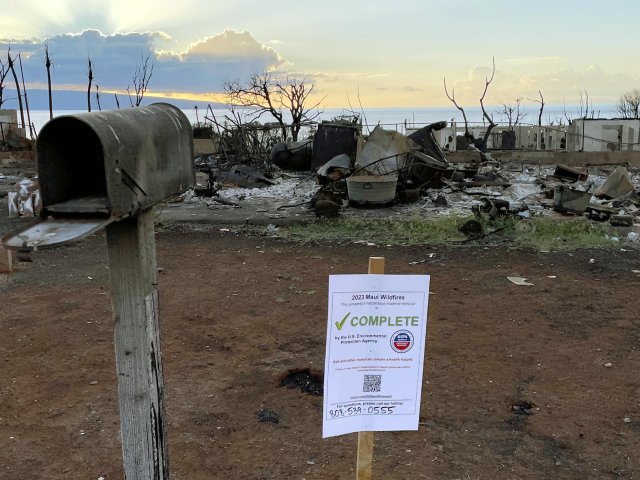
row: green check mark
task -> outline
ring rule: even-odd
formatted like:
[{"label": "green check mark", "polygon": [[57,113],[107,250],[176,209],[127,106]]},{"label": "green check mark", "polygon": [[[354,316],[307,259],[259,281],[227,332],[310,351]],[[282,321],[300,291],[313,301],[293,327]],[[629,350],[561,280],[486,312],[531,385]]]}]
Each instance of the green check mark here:
[{"label": "green check mark", "polygon": [[350,313],[351,312],[347,313],[341,321],[336,321],[335,324],[339,332],[340,331],[341,331],[346,321],[350,314]]}]

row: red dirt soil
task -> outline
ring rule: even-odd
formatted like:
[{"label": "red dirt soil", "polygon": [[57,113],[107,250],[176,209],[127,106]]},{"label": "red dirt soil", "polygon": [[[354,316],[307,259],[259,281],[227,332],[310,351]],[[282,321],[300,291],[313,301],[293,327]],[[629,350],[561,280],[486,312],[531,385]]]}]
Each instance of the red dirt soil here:
[{"label": "red dirt soil", "polygon": [[[208,232],[162,231],[156,235],[159,274],[160,314],[171,474],[173,479],[355,479],[356,434],[321,439],[322,397],[280,386],[281,379],[293,368],[323,374],[328,274],[365,273],[369,256],[386,256],[388,274],[431,274],[431,291],[420,427],[418,432],[380,432],[375,435],[373,479],[640,479],[640,325],[636,295],[640,287],[638,251],[615,250],[539,253],[492,246],[450,249],[296,245],[277,239],[214,231]],[[33,263],[18,263],[16,272],[0,278],[0,362],[0,479],[123,479],[108,269],[104,235],[98,235],[74,245],[33,254]],[[266,410],[277,413],[280,423],[261,422],[258,415]],[[515,275],[526,277],[534,286],[516,286],[506,279]]]}]

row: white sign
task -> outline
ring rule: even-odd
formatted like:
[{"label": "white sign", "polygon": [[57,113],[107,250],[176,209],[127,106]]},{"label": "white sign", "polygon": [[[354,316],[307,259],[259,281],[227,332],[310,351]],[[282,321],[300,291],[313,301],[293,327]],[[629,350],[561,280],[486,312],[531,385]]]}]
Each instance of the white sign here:
[{"label": "white sign", "polygon": [[323,438],[361,431],[393,431],[418,429],[426,333],[429,283],[430,277],[426,275],[333,275],[329,277],[329,302],[324,384]]}]

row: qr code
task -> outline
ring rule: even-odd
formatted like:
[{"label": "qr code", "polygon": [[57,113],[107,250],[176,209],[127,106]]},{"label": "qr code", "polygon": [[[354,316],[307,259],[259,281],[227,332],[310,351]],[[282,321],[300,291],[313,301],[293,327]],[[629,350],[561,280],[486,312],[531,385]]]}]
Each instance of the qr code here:
[{"label": "qr code", "polygon": [[364,375],[363,388],[363,392],[381,392],[381,387],[382,375]]}]

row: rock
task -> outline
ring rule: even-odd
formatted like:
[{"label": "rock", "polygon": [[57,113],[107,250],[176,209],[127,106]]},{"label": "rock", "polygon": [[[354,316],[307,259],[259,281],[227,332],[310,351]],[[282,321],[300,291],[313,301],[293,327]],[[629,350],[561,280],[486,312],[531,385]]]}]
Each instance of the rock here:
[{"label": "rock", "polygon": [[261,410],[257,412],[257,415],[259,422],[270,423],[278,424],[280,420],[279,414],[273,411],[266,409],[261,408]]},{"label": "rock", "polygon": [[445,196],[444,196],[440,194],[435,198],[434,203],[434,205],[440,207],[444,207],[448,206],[448,202]]},{"label": "rock", "polygon": [[608,362],[604,364],[604,367],[609,368],[610,368],[614,365],[610,362]]},{"label": "rock", "polygon": [[626,417],[623,419],[624,423],[631,423],[631,419],[630,417]]},{"label": "rock", "polygon": [[340,206],[336,203],[329,201],[322,200],[315,203],[316,217],[327,218],[335,218],[339,217],[340,211]]},{"label": "rock", "polygon": [[459,231],[465,235],[466,237],[471,238],[477,236],[482,235],[483,231],[482,225],[478,221],[474,220],[470,220],[466,222],[460,227],[459,226]]}]

